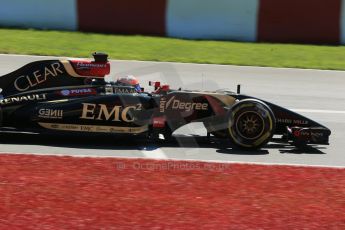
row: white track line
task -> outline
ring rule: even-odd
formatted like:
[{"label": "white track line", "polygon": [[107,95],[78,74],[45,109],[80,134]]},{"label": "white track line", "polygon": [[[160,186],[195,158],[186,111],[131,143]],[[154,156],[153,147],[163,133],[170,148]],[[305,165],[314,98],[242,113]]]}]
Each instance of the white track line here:
[{"label": "white track line", "polygon": [[25,153],[5,152],[0,152],[0,154],[27,155],[48,156],[53,157],[51,156],[64,157],[89,158],[102,158],[117,159],[122,160],[120,159],[129,160],[161,160],[170,161],[193,162],[210,163],[227,164],[238,164],[253,165],[276,166],[284,166],[301,167],[324,168],[328,168],[345,169],[345,166],[320,165],[295,164],[277,163],[256,162],[240,161],[234,161],[212,160],[208,160],[186,159],[171,158],[163,159],[152,158],[142,157],[124,157],[118,156],[96,155],[80,155],[58,154],[53,154],[31,153]]},{"label": "white track line", "polygon": [[169,159],[167,155],[160,149],[155,149],[157,150],[149,151],[144,151],[146,150],[141,151],[142,153],[145,157],[145,158],[150,159],[160,159],[164,160]]},{"label": "white track line", "polygon": [[307,109],[291,109],[292,111],[300,113],[314,113],[331,114],[345,114],[345,111],[329,110],[323,110]]}]

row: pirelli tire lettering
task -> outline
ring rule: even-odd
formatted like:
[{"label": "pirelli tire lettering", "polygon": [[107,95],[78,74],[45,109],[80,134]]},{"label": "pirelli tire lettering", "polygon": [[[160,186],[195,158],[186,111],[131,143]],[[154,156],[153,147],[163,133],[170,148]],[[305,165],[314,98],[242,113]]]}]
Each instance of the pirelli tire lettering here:
[{"label": "pirelli tire lettering", "polygon": [[276,122],[275,117],[271,109],[264,103],[258,100],[252,99],[246,99],[239,102],[232,107],[229,116],[229,124],[228,128],[229,134],[234,144],[243,148],[250,149],[257,149],[267,144],[272,137],[275,131],[275,126]]}]

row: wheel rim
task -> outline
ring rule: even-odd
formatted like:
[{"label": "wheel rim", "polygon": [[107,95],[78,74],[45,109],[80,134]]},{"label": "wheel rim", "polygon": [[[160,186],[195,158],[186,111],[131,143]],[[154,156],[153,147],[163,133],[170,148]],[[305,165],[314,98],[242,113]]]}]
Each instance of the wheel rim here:
[{"label": "wheel rim", "polygon": [[240,137],[245,138],[243,139],[253,140],[257,139],[264,133],[265,127],[265,123],[261,115],[256,112],[252,111],[242,113],[237,119],[236,122],[236,130]]}]

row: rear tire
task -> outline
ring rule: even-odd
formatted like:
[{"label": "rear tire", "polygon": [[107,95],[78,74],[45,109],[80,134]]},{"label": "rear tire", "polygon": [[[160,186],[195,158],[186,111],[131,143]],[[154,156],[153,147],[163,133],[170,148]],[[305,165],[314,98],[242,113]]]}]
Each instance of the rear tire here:
[{"label": "rear tire", "polygon": [[275,117],[271,109],[264,103],[258,100],[254,99],[246,99],[239,102],[232,107],[229,116],[229,122],[228,131],[231,139],[234,144],[242,148],[251,150],[260,148],[269,142],[273,135],[275,131],[275,124],[276,122]]}]

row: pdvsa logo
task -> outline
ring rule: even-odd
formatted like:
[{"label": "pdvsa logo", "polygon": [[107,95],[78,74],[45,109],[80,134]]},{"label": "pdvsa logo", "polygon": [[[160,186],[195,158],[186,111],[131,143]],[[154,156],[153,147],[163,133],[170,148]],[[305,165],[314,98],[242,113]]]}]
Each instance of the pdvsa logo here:
[{"label": "pdvsa logo", "polygon": [[70,94],[70,90],[62,90],[61,93],[61,95],[65,96],[69,96]]},{"label": "pdvsa logo", "polygon": [[65,90],[61,90],[60,93],[62,96],[76,96],[91,95],[95,95],[97,94],[97,90],[96,89],[88,88],[82,88],[84,89],[79,89]]}]

